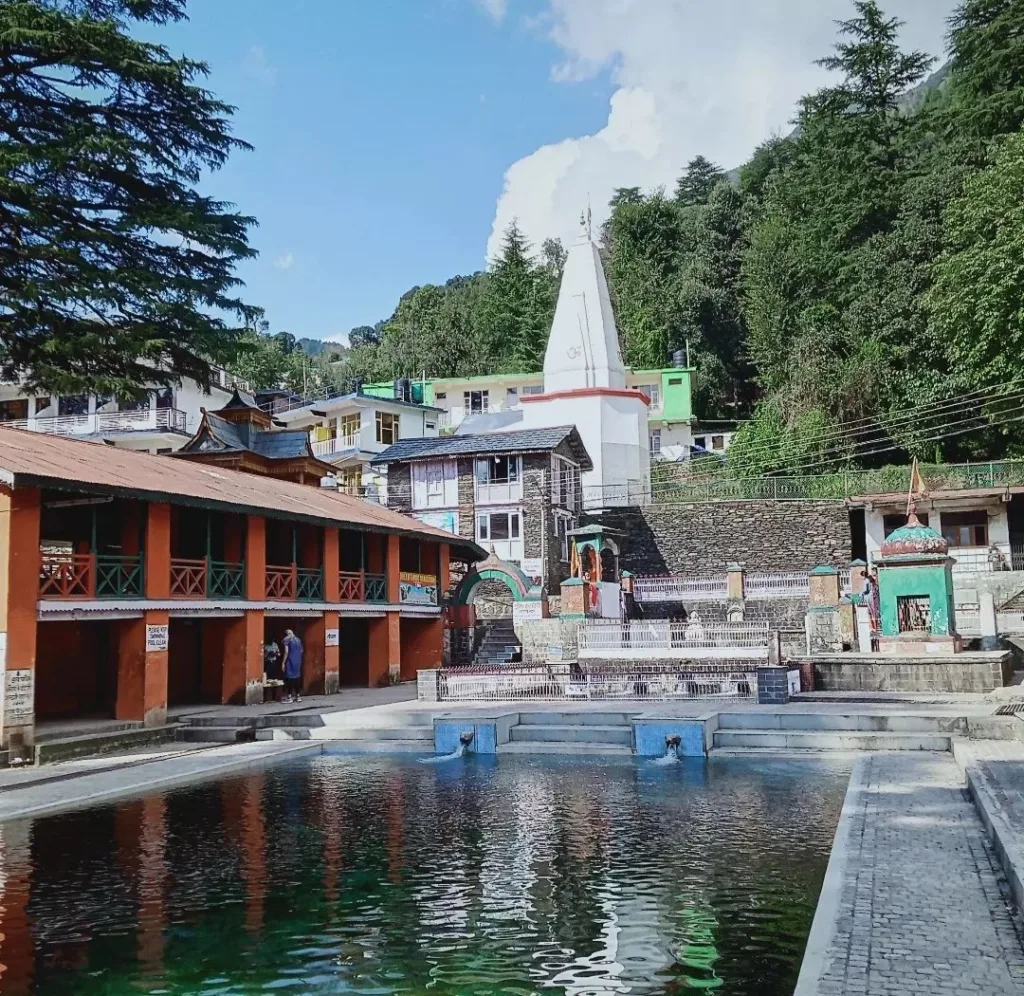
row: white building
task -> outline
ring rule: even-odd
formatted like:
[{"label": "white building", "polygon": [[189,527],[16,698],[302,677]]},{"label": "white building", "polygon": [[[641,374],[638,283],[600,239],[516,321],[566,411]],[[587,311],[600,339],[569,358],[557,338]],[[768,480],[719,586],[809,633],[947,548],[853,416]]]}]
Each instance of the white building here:
[{"label": "white building", "polygon": [[92,394],[54,395],[27,391],[22,385],[0,384],[0,424],[30,431],[103,441],[123,448],[167,454],[178,449],[198,430],[204,408],[217,409],[223,406],[232,395],[230,374],[222,370],[216,372],[217,380],[208,394],[194,381],[187,379],[178,387],[153,387],[146,398],[137,402],[125,402]]},{"label": "white building", "polygon": [[340,486],[354,493],[374,495],[384,490],[386,478],[371,469],[371,461],[379,454],[400,440],[438,437],[440,411],[436,408],[390,398],[354,393],[275,413],[274,421],[289,428],[307,428],[311,432],[313,455],[337,467]]}]

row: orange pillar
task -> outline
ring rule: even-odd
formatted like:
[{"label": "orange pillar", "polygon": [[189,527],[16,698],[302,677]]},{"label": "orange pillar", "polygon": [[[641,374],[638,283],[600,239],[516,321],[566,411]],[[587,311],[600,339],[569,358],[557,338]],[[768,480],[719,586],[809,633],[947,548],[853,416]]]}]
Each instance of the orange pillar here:
[{"label": "orange pillar", "polygon": [[387,539],[386,570],[387,576],[386,580],[387,586],[387,601],[396,606],[400,601],[400,537],[396,534],[388,534]]},{"label": "orange pillar", "polygon": [[148,599],[167,599],[170,595],[171,512],[170,504],[151,502],[147,505],[145,560],[145,594]]},{"label": "orange pillar", "polygon": [[263,601],[266,597],[266,521],[263,516],[249,515],[247,525],[245,555],[246,579],[246,598],[252,601]]},{"label": "orange pillar", "polygon": [[324,613],[310,619],[306,623],[304,634],[304,655],[302,672],[303,693],[308,694],[323,694],[325,689],[325,624]]},{"label": "orange pillar", "polygon": [[264,774],[255,774],[245,778],[241,783],[234,781],[223,782],[221,792],[223,819],[229,839],[238,854],[240,872],[246,888],[245,929],[251,935],[259,935],[263,926],[267,876],[266,859],[266,819],[263,804],[265,778]]},{"label": "orange pillar", "polygon": [[264,614],[262,610],[247,610],[242,618],[225,619],[221,697],[222,704],[257,704],[263,702],[263,664]]},{"label": "orange pillar", "polygon": [[370,687],[378,687],[388,685],[393,673],[396,677],[400,674],[401,662],[400,618],[397,612],[387,612],[384,617],[372,619],[369,625],[369,646],[368,683]]},{"label": "orange pillar", "polygon": [[37,610],[40,563],[40,492],[37,488],[0,491],[0,647],[0,673],[5,681],[3,711],[0,715],[0,746],[18,749],[32,745],[34,738],[35,708],[35,673],[37,642]]},{"label": "orange pillar", "polygon": [[339,602],[339,567],[340,563],[339,542],[339,531],[337,527],[327,527],[324,532],[323,560],[324,580],[324,600],[331,603]]},{"label": "orange pillar", "polygon": [[168,687],[168,635],[169,619],[167,610],[146,610],[142,618],[119,621],[117,632],[118,668],[116,705],[116,719],[142,721],[147,726],[161,726],[166,723]]},{"label": "orange pillar", "polygon": [[138,958],[141,966],[149,978],[156,978],[162,975],[164,968],[164,932],[167,926],[165,895],[167,872],[165,857],[166,831],[166,798],[159,795],[149,795],[138,803],[139,824],[136,838],[139,850],[138,873]]},{"label": "orange pillar", "polygon": [[325,643],[324,654],[324,683],[323,690],[325,694],[334,694],[338,692],[340,683],[339,612],[335,611],[329,611],[324,614]]}]

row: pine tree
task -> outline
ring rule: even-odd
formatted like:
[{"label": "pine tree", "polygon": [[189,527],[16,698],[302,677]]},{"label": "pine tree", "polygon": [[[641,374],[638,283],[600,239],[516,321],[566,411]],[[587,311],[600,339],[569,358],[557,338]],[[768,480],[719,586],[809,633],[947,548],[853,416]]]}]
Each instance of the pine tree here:
[{"label": "pine tree", "polygon": [[[6,380],[24,378],[29,386],[65,393],[90,390],[120,396],[137,395],[148,383],[170,383],[187,376],[209,385],[212,362],[226,363],[235,356],[243,327],[252,323],[256,314],[237,297],[236,262],[254,255],[246,240],[252,220],[194,189],[203,171],[220,168],[232,150],[246,147],[229,132],[230,108],[202,87],[206,66],[137,37],[140,21],[158,24],[184,18],[184,0],[10,0],[0,4],[0,372]],[[219,315],[240,316],[235,327]]]},{"label": "pine tree", "polygon": [[692,207],[705,203],[715,185],[726,177],[722,168],[700,155],[692,159],[677,182],[675,197],[676,203],[682,207]]}]

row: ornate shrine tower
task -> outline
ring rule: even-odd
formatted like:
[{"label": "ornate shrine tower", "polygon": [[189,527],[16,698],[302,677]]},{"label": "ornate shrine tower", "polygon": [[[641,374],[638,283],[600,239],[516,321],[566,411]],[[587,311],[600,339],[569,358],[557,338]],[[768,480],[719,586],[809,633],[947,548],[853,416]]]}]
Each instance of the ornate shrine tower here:
[{"label": "ornate shrine tower", "polygon": [[594,470],[583,474],[584,497],[589,507],[641,503],[650,488],[650,461],[648,437],[648,399],[639,391],[627,388],[617,329],[598,248],[592,238],[588,214],[578,239],[569,247],[544,363],[544,394],[522,396],[523,428],[575,425],[593,462]]}]

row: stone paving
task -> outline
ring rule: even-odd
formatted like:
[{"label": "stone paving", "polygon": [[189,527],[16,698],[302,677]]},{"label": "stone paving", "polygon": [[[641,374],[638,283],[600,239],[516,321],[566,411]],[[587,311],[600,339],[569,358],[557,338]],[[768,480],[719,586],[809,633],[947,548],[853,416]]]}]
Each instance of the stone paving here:
[{"label": "stone paving", "polygon": [[980,996],[1021,996],[1024,992],[1024,926],[1010,901],[1006,883],[980,820],[965,792],[962,774],[950,754],[873,754],[857,761],[796,995],[937,996],[971,993]]}]

